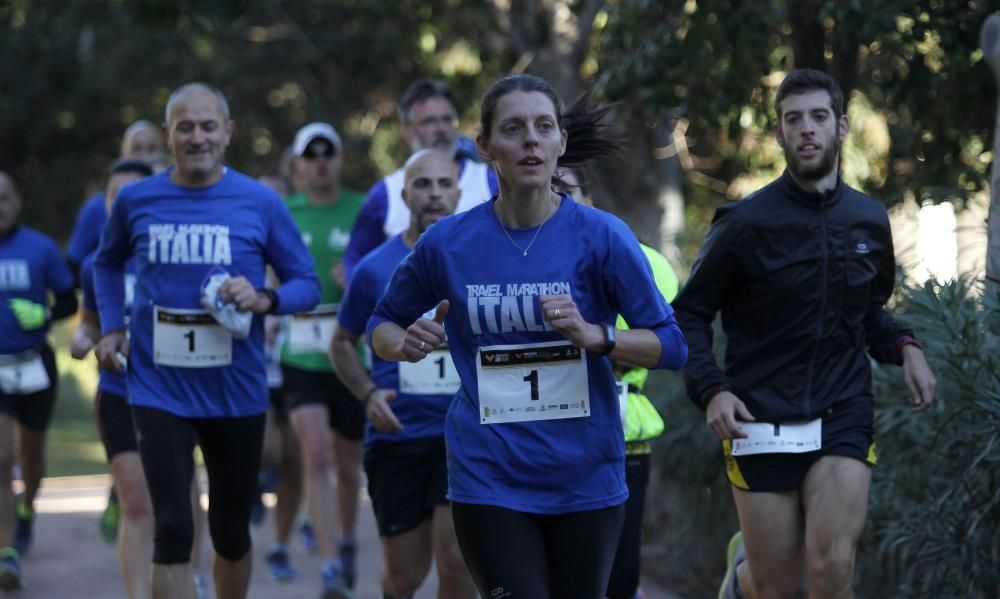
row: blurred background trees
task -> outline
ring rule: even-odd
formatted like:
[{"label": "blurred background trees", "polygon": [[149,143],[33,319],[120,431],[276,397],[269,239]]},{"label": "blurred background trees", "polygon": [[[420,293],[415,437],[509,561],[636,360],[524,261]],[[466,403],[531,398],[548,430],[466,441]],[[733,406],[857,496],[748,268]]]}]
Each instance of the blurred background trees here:
[{"label": "blurred background trees", "polygon": [[[313,0],[296,2],[271,0],[0,0],[0,168],[13,174],[26,200],[26,221],[64,241],[83,197],[100,187],[103,172],[116,155],[122,129],[138,117],[160,122],[169,90],[194,79],[214,83],[228,95],[238,129],[228,155],[230,165],[256,176],[273,172],[297,128],[312,120],[328,120],[340,130],[346,143],[345,181],[361,191],[402,162],[408,149],[400,142],[394,103],[411,80],[424,75],[445,78],[456,89],[463,130],[474,137],[480,95],[496,77],[514,71],[534,72],[551,80],[567,102],[591,88],[598,98],[616,103],[615,117],[627,133],[627,154],[620,163],[600,165],[587,178],[597,205],[626,218],[643,241],[663,249],[683,277],[717,204],[738,199],[779,174],[784,162],[773,136],[773,93],[789,68],[809,66],[834,74],[848,93],[852,132],[845,147],[844,176],[853,185],[892,204],[949,201],[960,207],[988,190],[998,92],[978,41],[982,23],[999,7],[994,0],[496,0]],[[997,497],[995,474],[997,467],[997,365],[990,358],[989,331],[971,339],[996,319],[995,303],[978,301],[976,284],[965,282],[916,287],[898,300],[898,310],[920,321],[921,333],[946,345],[929,352],[943,380],[943,399],[928,417],[913,418],[903,410],[894,369],[879,377],[886,408],[880,415],[880,446],[891,449],[876,472],[869,534],[859,568],[865,596],[998,596]],[[649,501],[650,567],[690,596],[705,596],[721,572],[721,546],[735,524],[716,444],[704,428],[702,416],[683,399],[676,376],[661,373],[655,380],[669,431],[657,445],[658,474]],[[913,564],[929,567],[936,560],[971,586],[942,595]]]}]

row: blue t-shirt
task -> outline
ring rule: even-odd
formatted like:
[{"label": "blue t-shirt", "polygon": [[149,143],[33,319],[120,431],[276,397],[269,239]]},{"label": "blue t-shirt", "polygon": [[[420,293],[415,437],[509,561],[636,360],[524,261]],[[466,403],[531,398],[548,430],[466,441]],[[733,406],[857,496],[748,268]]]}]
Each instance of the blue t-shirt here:
[{"label": "blue t-shirt", "polygon": [[[391,321],[405,328],[444,298],[451,303],[444,325],[462,386],[446,418],[450,499],[459,502],[491,505],[531,513],[552,514],[604,508],[622,503],[628,496],[624,473],[624,441],[612,368],[608,357],[582,351],[587,380],[581,381],[578,367],[569,380],[586,391],[567,397],[564,385],[542,385],[535,370],[521,378],[530,367],[515,369],[517,392],[526,395],[530,385],[532,412],[548,406],[550,411],[588,402],[588,416],[496,424],[481,424],[497,414],[480,405],[480,386],[504,393],[495,382],[503,374],[490,374],[490,382],[480,381],[477,366],[485,373],[491,359],[521,360],[520,365],[551,354],[538,345],[566,340],[541,319],[539,295],[570,294],[583,318],[589,323],[614,323],[619,312],[636,328],[651,329],[662,345],[661,367],[680,368],[686,358],[686,344],[671,309],[656,288],[650,267],[633,233],[620,219],[564,197],[558,210],[539,228],[504,230],[494,211],[495,200],[437,222],[419,239],[412,253],[399,265],[368,326],[368,336],[382,322]],[[480,353],[480,347],[515,346],[514,354]],[[569,347],[563,357],[582,353]],[[526,256],[522,251],[534,241]]]},{"label": "blue t-shirt", "polygon": [[245,276],[256,289],[265,287],[265,265],[271,265],[282,284],[277,290],[280,314],[310,310],[319,301],[319,285],[311,259],[282,199],[273,191],[231,168],[217,182],[203,189],[178,186],[170,178],[173,169],[123,187],[115,203],[94,264],[94,284],[103,332],[124,328],[124,276],[126,261],[135,256],[136,285],[129,323],[131,348],[127,381],[131,404],[158,408],[186,418],[233,417],[261,414],[269,408],[263,341],[263,317],[254,316],[250,334],[244,341],[228,337],[203,310],[200,303],[201,283],[213,266],[222,266],[232,277]]},{"label": "blue t-shirt", "polygon": [[[390,443],[428,439],[443,435],[445,416],[454,394],[416,394],[399,392],[399,363],[384,360],[372,353],[372,379],[379,388],[395,390],[398,394],[390,406],[397,418],[404,427],[402,431],[394,433],[383,433],[376,430],[370,421],[366,421],[365,449],[377,442]],[[339,326],[357,336],[364,335],[366,326],[396,267],[411,251],[400,235],[392,238],[371,252],[358,264],[337,317]]]},{"label": "blue t-shirt", "polygon": [[11,354],[43,346],[49,328],[48,324],[35,330],[26,331],[22,330],[10,306],[10,299],[21,298],[48,307],[50,303],[49,293],[62,294],[72,290],[74,283],[73,276],[59,247],[50,237],[28,226],[18,225],[5,236],[0,236],[0,354]]},{"label": "blue t-shirt", "polygon": [[[83,261],[80,272],[80,281],[83,297],[83,307],[97,315],[98,309],[94,286],[93,270],[96,251],[86,257]],[[125,373],[114,372],[101,367],[99,371],[98,391],[109,393],[127,398],[127,389]],[[125,308],[126,312],[131,309],[135,283],[134,258],[127,261],[124,278]]]},{"label": "blue t-shirt", "polygon": [[86,257],[97,249],[100,239],[108,218],[105,206],[105,199],[102,191],[89,197],[78,211],[66,252],[67,258],[72,264],[81,265]]}]

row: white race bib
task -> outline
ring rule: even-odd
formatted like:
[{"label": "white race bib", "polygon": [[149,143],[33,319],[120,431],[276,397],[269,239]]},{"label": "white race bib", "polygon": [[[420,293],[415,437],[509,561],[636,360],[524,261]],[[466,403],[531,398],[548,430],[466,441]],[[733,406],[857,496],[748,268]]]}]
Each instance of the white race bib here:
[{"label": "white race bib", "polygon": [[232,334],[217,323],[209,313],[203,310],[191,309],[176,309],[154,306],[153,341],[154,363],[158,365],[191,368],[203,368],[229,365],[232,361]]},{"label": "white race bib", "polygon": [[628,384],[621,381],[616,381],[616,387],[619,404],[619,408],[621,423],[625,424],[627,416],[628,398]]},{"label": "white race bib", "polygon": [[457,370],[447,347],[442,346],[429,353],[427,357],[417,363],[399,362],[399,384],[401,392],[422,395],[450,395],[457,392],[461,384]]},{"label": "white race bib", "polygon": [[19,354],[0,356],[0,388],[5,394],[14,395],[25,395],[38,392],[48,388],[50,384],[50,380],[41,356],[36,351],[27,351]]},{"label": "white race bib", "polygon": [[311,311],[294,315],[291,319],[289,330],[289,349],[293,354],[314,353],[328,353],[336,325],[336,317],[339,308],[339,304],[324,304]]},{"label": "white race bib", "polygon": [[533,344],[488,346],[480,348],[477,358],[477,371],[481,424],[488,424],[590,416],[590,404],[587,365],[584,352],[566,341]]},{"label": "white race bib", "polygon": [[741,428],[747,435],[746,439],[732,439],[732,455],[737,456],[776,453],[801,453],[820,450],[822,441],[822,419],[817,419],[807,422],[792,422],[779,424],[760,422],[740,423]]}]

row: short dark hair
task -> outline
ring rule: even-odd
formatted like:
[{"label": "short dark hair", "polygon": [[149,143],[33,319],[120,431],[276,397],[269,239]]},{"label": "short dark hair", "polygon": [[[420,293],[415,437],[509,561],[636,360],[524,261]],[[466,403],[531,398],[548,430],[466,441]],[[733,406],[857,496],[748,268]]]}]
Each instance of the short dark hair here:
[{"label": "short dark hair", "polygon": [[446,81],[435,79],[419,79],[410,84],[410,85],[403,94],[398,107],[400,119],[405,123],[409,123],[409,111],[415,104],[424,102],[428,99],[436,97],[441,97],[447,100],[453,108],[456,107],[455,99],[449,86]]},{"label": "short dark hair", "polygon": [[133,159],[118,159],[111,167],[108,172],[108,179],[116,174],[127,173],[136,174],[145,177],[151,176],[155,173],[153,167],[148,163],[144,161]]},{"label": "short dark hair", "polygon": [[816,90],[824,90],[828,92],[835,116],[839,119],[844,113],[844,95],[841,89],[834,79],[825,73],[814,69],[798,69],[793,71],[784,79],[779,87],[775,101],[776,112],[779,119],[782,115],[781,102],[788,96],[797,95]]}]

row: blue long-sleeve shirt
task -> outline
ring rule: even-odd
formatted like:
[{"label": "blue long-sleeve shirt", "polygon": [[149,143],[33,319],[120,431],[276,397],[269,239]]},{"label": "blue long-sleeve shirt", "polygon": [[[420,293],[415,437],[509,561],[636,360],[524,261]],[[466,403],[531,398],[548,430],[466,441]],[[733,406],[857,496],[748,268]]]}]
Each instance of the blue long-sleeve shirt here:
[{"label": "blue long-sleeve shirt", "polygon": [[233,339],[206,314],[200,304],[201,283],[208,271],[218,264],[235,277],[244,275],[256,289],[265,286],[265,265],[271,265],[282,284],[277,290],[279,314],[310,310],[319,301],[320,289],[311,258],[283,201],[277,194],[243,174],[228,168],[219,182],[204,188],[186,188],[171,182],[171,170],[124,187],[115,202],[94,265],[95,291],[104,333],[124,327],[124,266],[134,255],[136,282],[129,323],[131,349],[127,381],[131,404],[159,408],[184,417],[235,417],[264,413],[268,408],[262,317],[254,317],[250,336],[243,340]]}]

